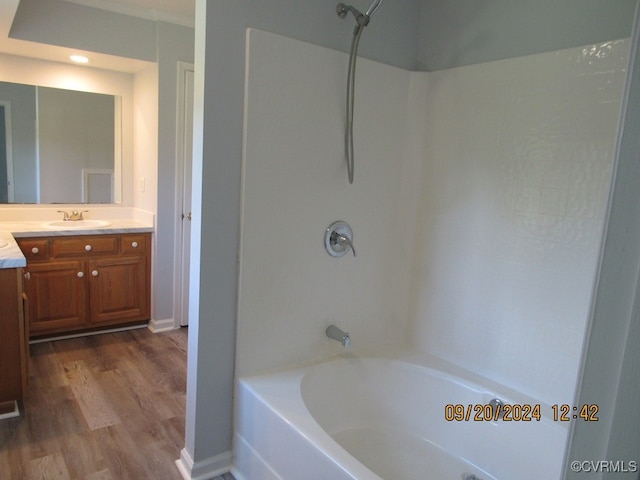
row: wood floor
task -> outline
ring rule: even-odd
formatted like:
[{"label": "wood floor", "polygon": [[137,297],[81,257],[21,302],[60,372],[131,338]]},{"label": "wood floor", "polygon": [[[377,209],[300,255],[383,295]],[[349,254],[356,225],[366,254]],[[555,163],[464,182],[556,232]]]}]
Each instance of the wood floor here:
[{"label": "wood floor", "polygon": [[124,480],[182,480],[174,464],[184,446],[187,328],[155,335],[145,328],[136,330],[34,344],[30,346],[29,380],[28,395],[19,417],[0,421],[0,479],[23,480]]}]

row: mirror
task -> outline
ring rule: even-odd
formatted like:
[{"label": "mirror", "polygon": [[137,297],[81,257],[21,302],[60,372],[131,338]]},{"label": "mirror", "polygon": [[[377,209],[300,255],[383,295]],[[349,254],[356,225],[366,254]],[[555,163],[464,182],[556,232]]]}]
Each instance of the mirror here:
[{"label": "mirror", "polygon": [[18,203],[22,204],[81,203],[103,204],[120,203],[121,199],[119,172],[121,159],[121,99],[117,96],[6,82],[0,82],[0,203]]}]

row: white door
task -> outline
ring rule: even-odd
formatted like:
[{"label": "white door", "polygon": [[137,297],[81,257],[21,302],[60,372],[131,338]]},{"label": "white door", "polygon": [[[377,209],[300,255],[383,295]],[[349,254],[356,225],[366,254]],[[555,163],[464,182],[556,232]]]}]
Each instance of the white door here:
[{"label": "white door", "polygon": [[175,314],[180,320],[180,326],[188,326],[189,294],[189,272],[191,217],[192,151],[193,143],[193,122],[194,74],[193,65],[183,63],[179,63],[178,68],[179,108],[177,113],[178,117],[178,152],[180,152],[178,161],[177,190],[182,193],[177,197],[182,199],[177,217],[178,225],[176,230],[177,234],[177,240],[176,244],[179,248],[176,254],[176,283]]}]

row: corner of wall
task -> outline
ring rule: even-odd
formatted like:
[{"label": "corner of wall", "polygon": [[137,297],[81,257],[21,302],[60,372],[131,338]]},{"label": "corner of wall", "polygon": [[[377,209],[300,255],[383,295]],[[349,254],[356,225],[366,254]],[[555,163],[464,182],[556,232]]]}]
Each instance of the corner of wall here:
[{"label": "corner of wall", "polygon": [[196,462],[195,463],[186,449],[182,449],[180,458],[175,461],[177,469],[185,480],[207,480],[221,475],[230,471],[232,463],[232,452],[230,451]]},{"label": "corner of wall", "polygon": [[134,75],[134,104],[133,108],[134,156],[130,187],[133,192],[133,206],[142,209],[157,213],[158,146],[158,66],[154,64]]}]

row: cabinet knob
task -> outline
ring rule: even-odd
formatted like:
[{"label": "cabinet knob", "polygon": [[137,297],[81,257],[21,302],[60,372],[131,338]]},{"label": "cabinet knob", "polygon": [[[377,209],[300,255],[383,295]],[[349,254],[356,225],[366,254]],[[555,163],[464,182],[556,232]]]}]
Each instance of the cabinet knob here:
[{"label": "cabinet knob", "polygon": [[134,241],[131,244],[131,245],[133,248],[137,248],[138,246],[138,242]]},{"label": "cabinet knob", "polygon": [[100,273],[96,270],[93,270],[91,273],[93,277],[97,277],[99,274]]},{"label": "cabinet knob", "polygon": [[85,251],[90,252],[92,250],[92,246],[88,244],[88,245],[85,246]]},{"label": "cabinet knob", "polygon": [[84,272],[78,272],[77,275],[78,278],[83,278],[84,276]]},{"label": "cabinet knob", "polygon": [[37,255],[39,252],[39,248],[37,247],[33,247],[31,250],[31,252],[35,255]]},{"label": "cabinet knob", "polygon": [[30,280],[30,272],[25,272],[24,275],[25,280]]}]

